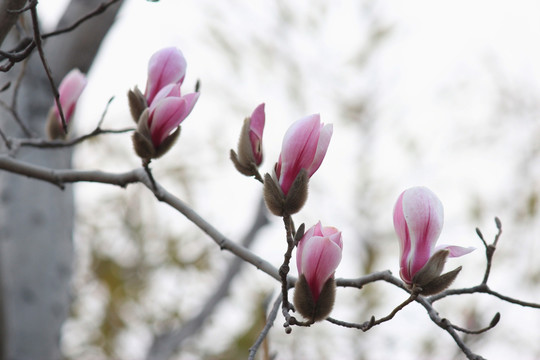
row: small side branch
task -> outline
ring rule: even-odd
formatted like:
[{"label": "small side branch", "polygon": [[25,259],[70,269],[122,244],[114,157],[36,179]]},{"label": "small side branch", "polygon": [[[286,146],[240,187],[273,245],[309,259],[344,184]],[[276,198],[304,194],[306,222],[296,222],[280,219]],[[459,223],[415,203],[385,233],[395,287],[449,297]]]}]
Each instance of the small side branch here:
[{"label": "small side branch", "polygon": [[487,284],[491,269],[493,256],[499,239],[502,233],[502,226],[501,222],[498,217],[495,217],[495,221],[498,231],[492,244],[487,244],[480,229],[476,228],[476,232],[483,244],[485,248],[486,260],[486,268],[483,280],[482,279],[482,284]]},{"label": "small side branch", "polygon": [[257,352],[261,344],[263,343],[267,336],[276,319],[279,308],[282,301],[282,297],[280,293],[276,299],[269,314],[268,313],[267,321],[264,327],[254,344],[250,347],[249,352],[248,360],[254,360]]},{"label": "small side branch", "polygon": [[73,23],[73,24],[58,30],[52,31],[42,35],[43,40],[44,39],[55,36],[72,31],[85,22],[90,19],[106,11],[108,7],[121,0],[109,0],[111,1],[101,3],[96,9],[90,12]]},{"label": "small side branch", "polygon": [[290,261],[295,244],[293,232],[294,232],[294,226],[290,215],[284,215],[283,220],[285,227],[286,231],[287,249],[284,255],[284,259],[283,263],[279,269],[279,273],[281,282],[282,302],[282,312],[285,319],[284,325],[286,333],[290,333],[292,330],[290,326],[291,324],[291,317],[289,313],[293,306],[289,303],[288,296],[289,285],[288,280],[288,274],[290,270]]},{"label": "small side branch", "polygon": [[449,320],[445,318],[441,318],[436,310],[432,306],[430,302],[426,300],[426,298],[420,296],[415,300],[419,303],[426,309],[431,320],[438,326],[446,331],[450,335],[461,350],[469,360],[484,360],[486,359],[477,354],[473,353],[471,349],[465,344],[463,340],[459,335],[455,327]]},{"label": "small side branch", "polygon": [[42,44],[42,39],[39,28],[39,22],[37,12],[37,0],[33,0],[29,5],[30,9],[33,27],[34,36],[34,40],[44,69],[48,79],[55,98],[56,105],[58,109],[64,133],[68,134],[67,133],[67,124],[63,110],[61,104],[60,105],[59,93],[57,88],[52,77],[51,71],[46,59],[43,49]]},{"label": "small side branch", "polygon": [[481,329],[477,330],[473,330],[467,329],[454,325],[452,325],[455,330],[468,334],[475,335],[483,333],[490,330],[491,329],[497,325],[500,320],[500,313],[496,313],[489,325]]},{"label": "small side branch", "polygon": [[412,302],[416,300],[421,289],[413,289],[411,294],[408,299],[407,299],[399,305],[388,315],[377,320],[373,315],[370,320],[360,324],[353,323],[337,320],[330,317],[326,320],[334,324],[350,328],[354,328],[359,329],[363,331],[367,331],[373,327],[382,323],[390,320],[401,310],[406,306]]}]

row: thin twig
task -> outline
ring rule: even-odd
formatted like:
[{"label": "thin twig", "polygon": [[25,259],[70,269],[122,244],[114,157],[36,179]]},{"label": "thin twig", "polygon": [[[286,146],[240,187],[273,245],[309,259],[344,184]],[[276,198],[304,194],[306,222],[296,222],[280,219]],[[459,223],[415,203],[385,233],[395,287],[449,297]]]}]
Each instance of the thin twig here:
[{"label": "thin twig", "polygon": [[113,95],[108,101],[106,105],[105,104],[105,108],[103,111],[100,119],[97,124],[96,129],[100,129],[105,119],[105,117],[112,102],[115,98]]},{"label": "thin twig", "polygon": [[17,111],[17,102],[18,94],[27,65],[27,61],[24,61],[22,65],[21,70],[18,75],[13,89],[12,94],[11,105],[9,105],[5,102],[0,100],[0,105],[8,112],[9,112],[15,121],[19,126],[23,132],[26,137],[32,137],[32,132],[20,117]]},{"label": "thin twig", "polygon": [[452,325],[455,330],[468,334],[476,335],[479,334],[486,332],[491,329],[497,325],[500,319],[500,313],[497,312],[491,321],[489,325],[481,329],[477,330],[473,330],[467,329],[454,325]]},{"label": "thin twig", "polygon": [[[32,52],[38,45],[38,40],[30,38],[23,38],[12,51],[0,51],[0,60],[7,59],[9,60],[7,64],[0,66],[0,72],[8,72],[15,64],[29,57]],[[88,20],[104,12],[108,7],[121,0],[110,0],[110,1],[102,3],[94,10],[74,22],[73,24],[63,28],[43,34],[39,38],[44,39],[55,36],[72,31]],[[35,9],[36,0],[32,0],[24,10]]]},{"label": "thin twig", "polygon": [[327,321],[342,326],[350,328],[354,328],[359,329],[363,331],[367,331],[373,327],[382,323],[390,320],[401,310],[406,306],[412,302],[416,300],[421,289],[413,289],[411,295],[403,302],[395,308],[394,308],[390,314],[377,320],[373,315],[370,320],[363,323],[359,324],[337,320],[333,318],[327,318]]},{"label": "thin twig", "polygon": [[453,289],[449,289],[442,292],[438,294],[431,296],[427,299],[431,304],[439,300],[448,296],[467,294],[471,294],[480,293],[491,295],[507,302],[525,307],[535,308],[540,309],[540,303],[537,303],[524,301],[507,296],[500,293],[491,289],[488,285],[484,284],[479,285],[467,288]]},{"label": "thin twig", "polygon": [[291,309],[291,304],[289,303],[288,296],[289,285],[287,280],[287,276],[290,270],[290,261],[294,247],[294,243],[293,226],[292,219],[290,215],[287,214],[283,216],[283,220],[286,232],[287,249],[284,255],[284,259],[283,263],[279,269],[279,273],[281,281],[282,303],[282,312],[285,319],[284,325],[286,333],[290,333],[292,330],[290,326],[290,321],[291,317],[289,313]]},{"label": "thin twig", "polygon": [[451,336],[458,346],[469,360],[485,360],[483,357],[472,352],[464,342],[462,338],[458,335],[454,326],[448,319],[441,318],[436,310],[432,307],[431,303],[421,296],[418,296],[416,300],[419,303],[426,309],[431,320],[437,325],[441,328],[445,330]]},{"label": "thin twig", "polygon": [[30,9],[33,27],[34,37],[34,41],[36,45],[42,64],[50,84],[55,100],[55,102],[59,112],[63,130],[66,135],[67,133],[67,124],[64,113],[62,107],[60,103],[59,94],[58,90],[55,84],[43,50],[42,44],[42,40],[39,28],[39,24],[37,12],[37,1],[32,1],[33,4]]},{"label": "thin twig", "polygon": [[83,23],[92,18],[106,11],[108,7],[121,0],[110,0],[110,1],[102,3],[94,10],[77,20],[72,24],[64,28],[49,32],[42,35],[43,39],[54,36],[69,32],[75,29]]},{"label": "thin twig", "polygon": [[17,123],[23,132],[27,137],[32,137],[33,135],[31,130],[19,116],[17,110],[17,102],[19,90],[20,90],[23,78],[26,72],[26,69],[28,65],[28,60],[22,62],[21,69],[17,77],[13,91],[12,96],[11,111],[14,118]]},{"label": "thin twig", "polygon": [[498,229],[498,231],[492,244],[486,245],[486,242],[483,240],[485,246],[486,252],[486,268],[483,280],[482,279],[482,284],[487,284],[488,279],[491,271],[493,255],[494,255],[498,241],[502,233],[502,226],[500,221],[496,216],[495,221],[496,225]]},{"label": "thin twig", "polygon": [[250,347],[249,352],[248,360],[254,360],[258,349],[265,339],[267,335],[274,323],[278,313],[280,305],[282,301],[282,297],[280,293],[277,297],[267,318],[266,324],[253,345]]}]

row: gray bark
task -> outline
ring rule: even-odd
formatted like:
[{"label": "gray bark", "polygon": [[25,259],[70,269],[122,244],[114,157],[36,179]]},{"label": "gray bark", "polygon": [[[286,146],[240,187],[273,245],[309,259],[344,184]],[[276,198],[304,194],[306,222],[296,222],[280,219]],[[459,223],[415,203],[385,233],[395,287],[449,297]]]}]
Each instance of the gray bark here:
[{"label": "gray bark", "polygon": [[[74,216],[73,194],[70,185],[63,191],[46,183],[6,173],[0,173],[0,274],[2,282],[3,322],[2,331],[3,359],[26,360],[62,358],[59,343],[61,326],[67,317],[70,304],[70,280],[72,276],[73,251],[72,236]],[[56,83],[72,68],[77,67],[84,72],[88,71],[103,39],[113,23],[121,1],[102,14],[93,18],[70,33],[48,39],[44,45],[46,55]],[[19,93],[17,108],[20,117],[35,134],[43,137],[46,115],[53,102],[52,92],[38,55],[35,51],[29,62]],[[45,150],[22,148],[15,154],[18,159],[52,168],[69,168],[71,164],[72,149]],[[98,6],[103,0],[72,0],[59,24],[59,28],[72,23]],[[5,133],[14,137],[23,137],[24,133],[7,112],[0,110],[0,125]],[[9,79],[13,82],[23,65],[16,65],[9,74],[2,74],[2,85]],[[11,94],[7,92],[0,94],[5,103],[10,101]],[[0,9],[11,0],[0,0]]]}]

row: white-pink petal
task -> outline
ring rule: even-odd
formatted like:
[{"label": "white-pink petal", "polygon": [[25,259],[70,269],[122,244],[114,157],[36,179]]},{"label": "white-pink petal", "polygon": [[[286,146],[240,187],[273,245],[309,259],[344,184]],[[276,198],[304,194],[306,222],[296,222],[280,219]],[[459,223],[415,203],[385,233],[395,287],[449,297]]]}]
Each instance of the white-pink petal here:
[{"label": "white-pink petal", "polygon": [[149,61],[148,76],[145,93],[148,103],[152,103],[156,95],[160,89],[169,84],[182,84],[185,75],[187,64],[185,59],[181,51],[174,47],[169,47],[160,50],[154,54],[152,56]]},{"label": "white-pink petal", "polygon": [[407,260],[410,274],[414,274],[423,267],[433,253],[434,248],[442,229],[444,216],[442,204],[438,198],[432,191],[425,187],[414,187],[405,191],[402,199],[403,215],[407,224],[408,233],[411,240],[411,249]]},{"label": "white-pink petal", "polygon": [[[77,101],[87,84],[87,79],[85,75],[77,69],[73,69],[65,76],[58,87],[59,99],[66,121],[70,119],[75,109]],[[58,119],[60,119],[59,110],[55,105],[55,112]]]},{"label": "white-pink petal", "polygon": [[328,125],[321,124],[321,128],[316,151],[313,161],[311,165],[308,170],[308,176],[310,177],[317,171],[325,157],[332,136],[333,130],[333,124],[326,124]]},{"label": "white-pink petal", "polygon": [[327,237],[314,236],[308,240],[304,247],[301,260],[302,266],[301,272],[305,277],[311,289],[315,302],[321,291],[324,284],[334,273],[341,260],[342,254],[342,248]]},{"label": "white-pink petal", "polygon": [[434,253],[440,250],[449,250],[449,257],[459,257],[467,254],[475,250],[477,248],[473,247],[464,247],[452,245],[439,245],[435,248]]},{"label": "white-pink petal", "polygon": [[262,139],[264,127],[265,125],[265,104],[263,103],[259,105],[258,105],[253,112],[250,118],[250,131],[251,131],[255,134],[256,134],[259,139]]}]

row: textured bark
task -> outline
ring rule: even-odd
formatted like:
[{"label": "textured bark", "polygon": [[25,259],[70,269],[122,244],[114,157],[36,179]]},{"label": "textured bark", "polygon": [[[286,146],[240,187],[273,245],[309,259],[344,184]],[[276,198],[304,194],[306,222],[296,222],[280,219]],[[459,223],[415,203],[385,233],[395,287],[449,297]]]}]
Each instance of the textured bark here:
[{"label": "textured bark", "polygon": [[[63,191],[46,183],[2,172],[0,179],[0,248],[3,312],[3,359],[58,359],[62,358],[59,343],[61,326],[67,317],[70,303],[69,293],[73,258],[72,234],[74,217],[73,193],[70,185]],[[70,33],[48,39],[44,45],[46,55],[56,83],[72,68],[77,67],[84,72],[88,71],[103,39],[113,22],[119,8],[120,2],[102,14],[93,18]],[[47,113],[53,102],[52,92],[39,57],[35,52],[30,60],[19,92],[17,108],[20,117],[35,134],[42,137]],[[70,168],[72,151],[68,149],[44,150],[23,148],[15,154],[18,159],[53,168]],[[103,0],[72,0],[59,24],[59,28],[72,23],[98,6]],[[23,137],[24,133],[6,112],[0,110],[1,129],[10,136]],[[13,83],[22,68],[20,63],[6,75]],[[5,101],[10,102],[11,95],[7,92],[0,94]]]}]

